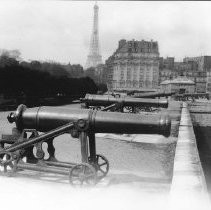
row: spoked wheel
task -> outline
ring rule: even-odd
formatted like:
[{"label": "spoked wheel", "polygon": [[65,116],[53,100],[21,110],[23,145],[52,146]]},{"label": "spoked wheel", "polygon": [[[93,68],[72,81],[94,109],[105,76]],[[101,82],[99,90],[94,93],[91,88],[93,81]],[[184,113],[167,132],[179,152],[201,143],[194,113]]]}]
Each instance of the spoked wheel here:
[{"label": "spoked wheel", "polygon": [[137,112],[140,112],[138,113],[142,112],[146,112],[146,107],[140,107],[137,109]]},{"label": "spoked wheel", "polygon": [[124,109],[125,107],[126,112],[133,113],[133,108],[129,106],[125,106]]},{"label": "spoked wheel", "polygon": [[[10,172],[14,172],[16,168],[16,160],[14,158],[13,154],[10,152],[1,152],[0,155],[0,167],[1,165],[0,171],[6,173]],[[3,171],[2,169],[3,167]]]},{"label": "spoked wheel", "polygon": [[148,112],[152,112],[152,108],[150,107],[145,107],[145,111]]},{"label": "spoked wheel", "polygon": [[83,186],[81,185],[88,186],[92,186],[96,185],[97,181],[97,176],[95,168],[89,164],[85,163],[83,163],[78,165],[77,165],[73,167],[70,171],[69,178],[70,184],[74,186]]},{"label": "spoked wheel", "polygon": [[141,107],[135,107],[134,113],[138,114],[142,112]]},{"label": "spoked wheel", "polygon": [[99,106],[95,106],[97,107],[92,107],[93,110],[101,110],[101,107]]},{"label": "spoked wheel", "polygon": [[[97,172],[97,176],[98,180],[99,180],[105,177],[107,174],[109,170],[109,163],[107,159],[107,158],[102,155],[96,155],[95,162],[93,163],[90,162],[91,165],[92,163],[95,168]],[[89,156],[89,161],[91,161],[90,158]]]},{"label": "spoked wheel", "polygon": [[97,110],[98,110],[98,111],[102,109],[100,108],[102,107],[98,106],[94,109]]},{"label": "spoked wheel", "polygon": [[159,112],[160,109],[158,108],[151,108],[150,112]]}]

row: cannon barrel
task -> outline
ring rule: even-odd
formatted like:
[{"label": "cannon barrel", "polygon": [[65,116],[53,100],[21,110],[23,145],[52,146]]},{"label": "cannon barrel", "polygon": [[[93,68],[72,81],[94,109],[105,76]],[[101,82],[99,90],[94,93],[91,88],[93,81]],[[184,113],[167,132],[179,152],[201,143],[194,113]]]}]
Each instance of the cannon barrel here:
[{"label": "cannon barrel", "polygon": [[49,131],[65,124],[76,121],[80,119],[86,120],[88,122],[90,131],[97,133],[117,133],[124,134],[122,133],[135,134],[149,133],[152,134],[161,134],[168,137],[170,133],[171,123],[169,116],[166,114],[153,114],[149,115],[139,114],[139,115],[128,113],[123,113],[105,112],[93,110],[85,109],[73,109],[62,107],[45,107],[27,108],[23,105],[20,105],[16,111],[11,113],[8,117],[9,122],[15,122],[18,129],[36,129],[37,131],[44,132]]},{"label": "cannon barrel", "polygon": [[135,94],[136,93],[141,93],[139,94],[147,93],[145,94],[149,93],[153,93],[157,92],[152,90],[150,91],[143,91],[134,90],[130,91],[126,91],[128,96],[131,96]]},{"label": "cannon barrel", "polygon": [[151,93],[142,93],[132,97],[137,98],[151,98],[160,97],[164,97],[171,96],[175,94],[175,92],[155,92]]},{"label": "cannon barrel", "polygon": [[145,99],[128,97],[120,98],[115,98],[111,96],[107,95],[98,95],[86,94],[85,98],[81,99],[81,101],[86,103],[86,105],[91,106],[108,106],[112,104],[119,103],[123,103],[124,106],[142,106],[140,105],[147,106],[160,107],[167,108],[168,106],[168,100],[164,99]]},{"label": "cannon barrel", "polygon": [[193,96],[204,97],[208,97],[209,95],[209,93],[184,93],[183,96]]}]

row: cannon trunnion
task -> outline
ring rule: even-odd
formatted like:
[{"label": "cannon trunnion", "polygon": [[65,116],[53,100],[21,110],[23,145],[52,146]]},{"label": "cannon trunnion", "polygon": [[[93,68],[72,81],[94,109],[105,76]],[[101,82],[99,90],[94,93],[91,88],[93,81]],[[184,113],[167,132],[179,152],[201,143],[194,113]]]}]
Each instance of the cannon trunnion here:
[{"label": "cannon trunnion", "polygon": [[[59,174],[68,175],[71,184],[86,184],[90,185],[95,184],[104,177],[105,177],[109,169],[109,164],[107,159],[103,156],[96,153],[95,133],[102,133],[137,134],[148,133],[161,134],[167,137],[170,136],[171,122],[167,114],[154,114],[146,115],[142,114],[138,115],[129,113],[107,112],[84,109],[73,109],[62,107],[47,107],[27,108],[23,105],[20,105],[15,112],[10,113],[8,117],[10,123],[16,122],[16,127],[14,130],[12,135],[5,135],[0,141],[0,163],[4,168],[4,172],[8,172],[9,168],[15,173],[18,169],[22,169],[47,172]],[[53,145],[54,138],[65,133],[70,133],[72,137],[80,139],[81,151],[81,164],[71,163],[58,161],[55,156],[55,149]],[[49,159],[44,159],[45,154],[42,148],[43,141],[48,144]],[[24,157],[26,158],[26,162],[22,162]],[[8,144],[11,146],[4,146]]]}]

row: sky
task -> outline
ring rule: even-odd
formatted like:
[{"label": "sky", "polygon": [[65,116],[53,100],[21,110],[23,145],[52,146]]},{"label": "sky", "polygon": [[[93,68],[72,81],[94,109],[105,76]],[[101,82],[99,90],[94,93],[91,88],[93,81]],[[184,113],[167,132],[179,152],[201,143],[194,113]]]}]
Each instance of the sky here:
[{"label": "sky", "polygon": [[[104,62],[116,50],[120,39],[134,40],[158,41],[160,56],[164,57],[169,56],[173,56],[177,61],[181,61],[185,57],[190,56],[211,55],[211,29],[210,25],[211,17],[211,2],[207,1],[201,2],[160,1],[98,1],[99,11],[99,30],[101,54]],[[77,1],[25,0],[0,0],[0,49],[9,49],[7,50],[20,49],[22,60],[39,60],[44,61],[49,60],[64,63],[78,64],[85,65],[87,56],[89,51],[89,44],[91,35],[93,19],[93,7],[96,1]]]}]

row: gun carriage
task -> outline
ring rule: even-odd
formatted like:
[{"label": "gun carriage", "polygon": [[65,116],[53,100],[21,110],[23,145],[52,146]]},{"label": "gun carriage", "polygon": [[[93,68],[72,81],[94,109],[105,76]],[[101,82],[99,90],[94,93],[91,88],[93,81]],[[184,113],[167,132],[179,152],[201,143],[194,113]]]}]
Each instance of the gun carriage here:
[{"label": "gun carriage", "polygon": [[[135,134],[150,133],[161,134],[168,137],[170,134],[171,123],[168,115],[161,114],[143,115],[137,115],[129,113],[118,113],[120,112],[111,113],[88,109],[73,109],[61,107],[46,107],[28,108],[24,105],[20,105],[15,112],[10,113],[7,120],[11,123],[15,122],[16,126],[13,130],[13,135],[2,135],[0,152],[0,163],[4,169],[3,173],[14,173],[23,170],[28,170],[45,172],[65,175],[69,176],[70,183],[74,185],[80,185],[84,184],[93,185],[107,175],[109,168],[109,161],[102,155],[97,155],[96,150],[95,133],[115,133],[124,134],[122,133]],[[55,148],[53,144],[54,138],[65,133],[69,133],[74,138],[78,138],[80,143],[81,157],[81,163],[62,162],[57,160],[55,156]],[[49,158],[45,159],[45,153],[41,147],[45,141],[48,145],[47,150],[49,154]],[[26,161],[22,161],[25,157]]]},{"label": "gun carriage", "polygon": [[205,99],[209,100],[209,93],[185,93],[183,94],[176,94],[174,98],[176,99],[174,100],[183,101],[194,101],[196,99]]},{"label": "gun carriage", "polygon": [[85,98],[80,99],[82,100],[80,101],[84,103],[84,108],[90,108],[97,109],[103,111],[113,111],[128,112],[137,113],[141,111],[150,111],[157,110],[157,108],[167,108],[168,106],[168,100],[164,99],[147,99],[127,97],[121,98],[115,98],[111,96],[107,95],[96,95],[86,94]]}]

